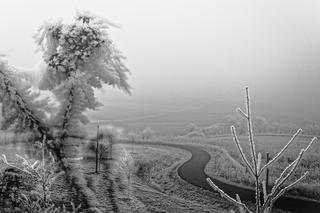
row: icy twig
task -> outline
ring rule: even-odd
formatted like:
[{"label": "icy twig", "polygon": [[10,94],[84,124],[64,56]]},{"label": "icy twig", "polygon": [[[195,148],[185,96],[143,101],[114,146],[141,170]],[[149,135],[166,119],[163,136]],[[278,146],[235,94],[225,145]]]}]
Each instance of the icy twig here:
[{"label": "icy twig", "polygon": [[240,144],[236,133],[235,128],[234,126],[231,126],[231,130],[234,140],[234,141],[236,144],[241,156],[243,161],[244,161],[246,165],[249,169],[252,174],[253,175],[254,175],[254,171],[252,167],[246,157]]},{"label": "icy twig", "polygon": [[231,202],[235,205],[241,208],[244,208],[247,212],[252,213],[248,207],[243,203],[240,201],[240,197],[239,200],[239,201],[234,199],[234,198],[231,197],[222,190],[215,184],[214,184],[210,178],[208,178],[206,179],[210,186],[215,190],[220,193],[221,197],[223,197],[230,201]]},{"label": "icy twig", "polygon": [[302,131],[302,129],[299,129],[291,138],[287,144],[281,149],[275,157],[270,160],[267,164],[262,167],[259,173],[259,175],[274,162],[280,157],[289,146],[294,140]]}]

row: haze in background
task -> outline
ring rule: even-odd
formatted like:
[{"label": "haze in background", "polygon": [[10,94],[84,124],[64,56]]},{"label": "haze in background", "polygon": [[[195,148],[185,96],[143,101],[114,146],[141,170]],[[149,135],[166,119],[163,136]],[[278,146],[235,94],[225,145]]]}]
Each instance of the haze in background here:
[{"label": "haze in background", "polygon": [[243,103],[244,99],[244,86],[250,86],[253,103],[258,113],[273,116],[275,120],[280,114],[298,120],[302,118],[320,120],[320,12],[320,2],[316,0],[303,1],[289,0],[258,1],[254,0],[215,1],[209,0],[171,0],[153,1],[147,0],[127,1],[121,0],[107,1],[83,0],[65,1],[61,0],[51,1],[38,0],[28,1],[11,0],[0,2],[0,24],[1,28],[0,41],[0,51],[8,55],[12,64],[27,67],[34,67],[41,59],[40,53],[35,54],[36,47],[31,37],[45,20],[61,18],[66,21],[71,21],[76,10],[87,10],[104,17],[115,23],[121,25],[121,29],[110,29],[110,35],[127,59],[127,65],[131,71],[130,81],[133,88],[132,96],[128,96],[114,89],[106,87],[103,92],[97,92],[105,105],[100,112],[92,113],[93,118],[115,119],[109,106],[123,113],[118,118],[132,117],[128,110],[134,108],[141,109],[141,105],[157,106],[155,110],[146,110],[144,114],[179,111],[194,107],[199,110],[204,106],[218,113],[219,110],[228,111]]}]

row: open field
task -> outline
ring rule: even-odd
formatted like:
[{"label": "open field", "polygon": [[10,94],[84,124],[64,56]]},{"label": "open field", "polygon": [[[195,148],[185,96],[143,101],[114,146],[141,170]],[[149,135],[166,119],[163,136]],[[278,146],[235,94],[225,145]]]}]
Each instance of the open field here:
[{"label": "open field", "polygon": [[[88,126],[89,130],[95,128],[98,120],[100,124],[109,124],[122,127],[127,130],[131,130],[140,131],[146,127],[152,127],[158,135],[176,135],[181,133],[186,125],[193,123],[201,127],[208,126],[217,123],[224,122],[227,115],[232,114],[237,106],[241,106],[242,102],[217,102],[201,103],[198,105],[193,104],[193,105],[188,104],[184,105],[179,104],[174,105],[141,104],[128,102],[124,103],[110,102],[97,111],[88,112],[93,121]],[[270,121],[275,121],[282,123],[292,122],[299,125],[305,121],[315,120],[320,122],[320,118],[317,113],[311,110],[303,110],[281,106],[277,106],[260,104],[256,104],[255,110],[255,114],[264,116]],[[300,113],[295,113],[299,110]]]}]

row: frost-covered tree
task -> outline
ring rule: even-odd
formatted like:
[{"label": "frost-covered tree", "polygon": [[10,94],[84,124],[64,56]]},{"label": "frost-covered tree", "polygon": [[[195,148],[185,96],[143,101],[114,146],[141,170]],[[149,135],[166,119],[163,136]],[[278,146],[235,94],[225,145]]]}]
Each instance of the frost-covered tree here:
[{"label": "frost-covered tree", "polygon": [[88,118],[82,114],[88,109],[94,110],[101,105],[94,96],[94,88],[102,88],[103,84],[114,86],[130,94],[130,87],[127,81],[127,76],[128,70],[123,61],[124,58],[119,50],[114,46],[113,42],[108,35],[107,30],[111,24],[104,19],[92,15],[88,13],[77,13],[74,23],[66,24],[61,22],[46,23],[40,27],[39,31],[35,39],[43,54],[43,59],[47,66],[43,74],[39,87],[40,89],[52,91],[56,98],[60,104],[59,108],[50,121],[51,125],[59,127],[62,131],[61,133],[63,137],[77,134],[82,131],[81,124],[88,124]]},{"label": "frost-covered tree", "polygon": [[142,138],[143,140],[147,140],[147,141],[151,139],[153,136],[154,138],[155,133],[153,129],[149,127],[146,127],[141,133]]},{"label": "frost-covered tree", "polygon": [[[291,183],[286,186],[283,186],[293,175],[306,152],[317,139],[318,138],[313,138],[307,146],[303,150],[302,148],[300,152],[296,159],[287,166],[276,180],[273,187],[269,193],[267,190],[266,182],[263,179],[264,175],[263,175],[267,168],[280,158],[294,140],[301,132],[302,130],[300,129],[296,132],[285,146],[267,163],[263,166],[261,159],[261,153],[256,153],[255,144],[253,134],[252,118],[251,114],[250,103],[248,88],[246,88],[246,112],[242,111],[239,107],[237,110],[240,115],[246,120],[247,124],[248,137],[249,141],[250,149],[250,155],[251,159],[248,159],[243,150],[236,133],[235,127],[231,125],[231,131],[235,142],[241,157],[244,163],[250,172],[255,181],[255,208],[253,211],[249,209],[247,205],[243,203],[238,195],[236,195],[236,199],[231,197],[227,194],[221,189],[208,177],[207,180],[211,187],[215,190],[219,192],[221,196],[225,198],[238,207],[239,211],[242,213],[271,213],[272,207],[273,209],[274,202],[288,190],[292,188],[300,181],[307,176],[308,172],[306,172],[297,179]],[[261,188],[262,190],[263,198],[261,200]]]},{"label": "frost-covered tree", "polygon": [[109,38],[107,30],[112,24],[102,18],[91,15],[88,13],[78,13],[73,23],[63,23],[62,21],[46,23],[40,27],[35,39],[40,51],[43,53],[43,59],[46,65],[39,83],[37,89],[49,91],[57,103],[55,108],[51,103],[49,98],[41,98],[40,92],[31,88],[35,86],[34,79],[26,75],[26,73],[19,74],[15,68],[11,66],[2,58],[0,58],[0,101],[2,104],[2,128],[7,129],[11,128],[16,131],[32,130],[40,137],[49,139],[46,143],[59,161],[64,157],[63,145],[69,136],[82,135],[84,131],[83,124],[89,123],[89,119],[82,113],[87,110],[95,110],[101,105],[94,95],[94,89],[98,89],[103,87],[103,85],[109,85],[118,88],[130,94],[130,87],[128,83],[128,70],[124,63],[124,58],[121,53],[115,46],[112,40]]},{"label": "frost-covered tree", "polygon": [[[72,184],[77,185],[78,192],[80,197],[87,197],[81,189],[82,185],[79,176],[65,160],[67,138],[71,136],[80,135],[84,132],[83,125],[90,121],[83,113],[87,110],[95,110],[101,105],[94,95],[94,89],[98,89],[106,85],[113,86],[130,94],[130,87],[128,83],[128,69],[124,64],[124,58],[108,35],[107,30],[112,24],[102,18],[94,16],[88,13],[78,13],[73,23],[53,22],[43,24],[34,39],[43,55],[43,59],[46,66],[38,85],[33,82],[34,78],[28,77],[26,73],[20,74],[0,56],[0,101],[2,105],[2,128],[18,131],[30,130],[43,139],[43,145],[49,148],[61,167],[66,173],[66,177]],[[57,103],[54,107],[48,98],[42,98],[41,93],[36,91],[40,89],[48,91]],[[34,86],[38,86],[35,91]]]}]

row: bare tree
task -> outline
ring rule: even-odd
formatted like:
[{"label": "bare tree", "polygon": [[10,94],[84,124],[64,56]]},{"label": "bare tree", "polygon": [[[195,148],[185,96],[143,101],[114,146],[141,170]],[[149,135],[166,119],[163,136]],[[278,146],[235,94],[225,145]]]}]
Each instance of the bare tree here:
[{"label": "bare tree", "polygon": [[128,139],[132,142],[137,141],[135,140],[139,139],[140,135],[136,132],[131,130],[132,131],[129,131],[127,135]]},{"label": "bare tree", "polygon": [[[253,134],[251,117],[250,102],[248,87],[246,87],[246,112],[242,111],[239,107],[237,110],[240,115],[246,119],[247,123],[249,143],[250,145],[250,155],[252,162],[250,163],[243,150],[239,142],[236,132],[235,127],[231,125],[231,131],[235,142],[242,159],[246,166],[249,170],[255,181],[255,210],[251,211],[247,206],[247,205],[243,203],[238,195],[236,195],[236,199],[232,198],[216,185],[214,184],[210,178],[206,178],[208,182],[212,188],[220,193],[220,195],[236,205],[241,213],[254,213],[271,213],[274,202],[288,190],[295,186],[297,183],[307,176],[308,172],[306,172],[300,176],[301,177],[286,186],[284,184],[291,176],[295,171],[305,153],[310,147],[317,139],[315,136],[306,147],[307,148],[302,149],[296,159],[287,166],[276,180],[272,189],[270,193],[267,192],[266,182],[262,180],[264,176],[263,173],[272,164],[279,159],[282,154],[287,150],[289,146],[294,140],[301,132],[302,130],[300,129],[296,132],[285,146],[276,154],[274,158],[270,160],[266,165],[262,165],[261,158],[261,154],[256,152]],[[263,194],[263,202],[261,202],[261,193],[260,189],[262,188]]]}]

